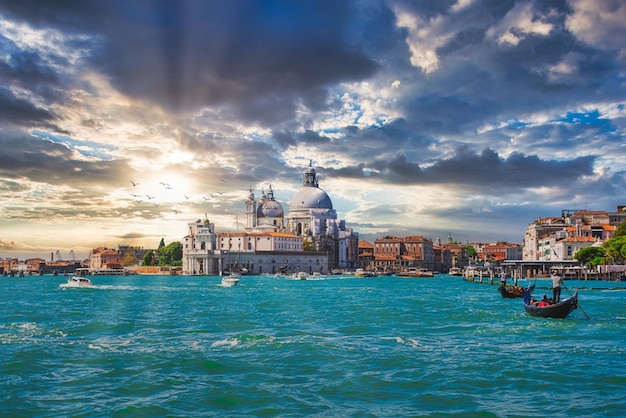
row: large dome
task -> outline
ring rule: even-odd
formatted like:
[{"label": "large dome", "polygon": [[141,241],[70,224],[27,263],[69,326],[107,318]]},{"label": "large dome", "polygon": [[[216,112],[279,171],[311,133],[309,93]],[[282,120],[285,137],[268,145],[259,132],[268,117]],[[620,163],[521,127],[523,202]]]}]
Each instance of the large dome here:
[{"label": "large dome", "polygon": [[319,208],[326,209],[333,209],[331,200],[325,191],[317,187],[305,186],[294,195],[290,204],[290,210],[307,209],[315,209]]}]

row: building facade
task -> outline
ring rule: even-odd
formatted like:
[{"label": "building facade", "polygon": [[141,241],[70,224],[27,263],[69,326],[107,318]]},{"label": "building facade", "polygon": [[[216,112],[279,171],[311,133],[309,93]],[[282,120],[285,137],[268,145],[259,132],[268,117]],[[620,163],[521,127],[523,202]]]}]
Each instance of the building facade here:
[{"label": "building facade", "polygon": [[524,261],[572,261],[576,252],[581,249],[610,240],[620,224],[626,220],[626,211],[624,206],[618,206],[616,212],[580,210],[563,210],[561,217],[553,217],[537,219],[527,227],[524,238],[522,256]]},{"label": "building facade", "polygon": [[398,272],[411,267],[420,268],[425,268],[431,270],[435,270],[435,258],[432,240],[419,236],[410,236],[402,238],[391,236],[387,236],[374,241],[374,254],[373,269],[380,271]]},{"label": "building facade", "polygon": [[233,270],[251,274],[273,274],[305,271],[310,274],[317,273],[325,273],[329,272],[328,259],[326,253],[314,251],[304,251],[301,237],[289,233],[268,231],[264,232],[252,232],[216,233],[214,224],[207,219],[203,221],[199,220],[188,224],[188,234],[182,239],[183,251],[182,270],[185,275],[221,275]]},{"label": "building facade", "polygon": [[101,269],[114,268],[121,268],[121,256],[119,252],[115,250],[103,247],[99,247],[92,250],[89,255],[89,268],[97,270]]}]

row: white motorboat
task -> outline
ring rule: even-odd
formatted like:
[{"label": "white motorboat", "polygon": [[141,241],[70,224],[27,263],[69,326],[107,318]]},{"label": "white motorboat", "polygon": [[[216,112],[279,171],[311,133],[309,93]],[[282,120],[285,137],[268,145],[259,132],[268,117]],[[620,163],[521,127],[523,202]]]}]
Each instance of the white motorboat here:
[{"label": "white motorboat", "polygon": [[240,274],[236,272],[232,272],[227,276],[222,277],[222,281],[221,282],[222,286],[229,287],[239,285],[240,278]]},{"label": "white motorboat", "polygon": [[452,267],[451,269],[450,267],[448,274],[452,276],[462,276],[463,274],[463,269],[459,267]]},{"label": "white motorboat", "polygon": [[417,277],[434,277],[434,271],[424,268],[419,268],[417,272]]},{"label": "white motorboat", "polygon": [[66,283],[61,286],[68,287],[88,287],[92,286],[92,283],[90,279],[84,277],[76,276],[72,276],[68,278],[67,283]]},{"label": "white motorboat", "polygon": [[302,271],[301,271],[294,273],[292,276],[293,279],[300,280],[307,280],[308,276],[309,276],[306,272]]}]

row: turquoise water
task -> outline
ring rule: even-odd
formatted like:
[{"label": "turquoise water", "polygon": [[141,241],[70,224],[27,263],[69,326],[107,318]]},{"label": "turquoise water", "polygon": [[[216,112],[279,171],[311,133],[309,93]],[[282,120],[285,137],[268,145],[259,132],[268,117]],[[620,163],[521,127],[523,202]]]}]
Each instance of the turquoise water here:
[{"label": "turquoise water", "polygon": [[[518,417],[567,416],[623,416],[626,406],[626,283],[566,282],[568,289],[580,288],[580,304],[591,320],[578,309],[565,320],[530,318],[524,312],[520,300],[502,300],[495,286],[468,282],[442,274],[434,279],[384,277],[362,278],[329,275],[322,280],[298,281],[262,276],[244,276],[239,287],[221,288],[218,277],[151,276],[93,277],[95,288],[61,288],[64,277],[3,278],[0,301],[0,410],[3,416],[282,416],[355,417],[443,416]],[[549,283],[537,282],[536,295],[550,292]]]}]

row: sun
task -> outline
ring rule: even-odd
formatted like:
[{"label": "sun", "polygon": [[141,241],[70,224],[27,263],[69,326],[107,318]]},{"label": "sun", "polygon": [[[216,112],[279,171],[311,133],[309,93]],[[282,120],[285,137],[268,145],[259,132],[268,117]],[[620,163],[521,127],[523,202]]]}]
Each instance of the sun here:
[{"label": "sun", "polygon": [[137,184],[134,186],[129,182],[133,190],[133,194],[138,196],[143,200],[147,200],[155,204],[163,204],[183,202],[190,199],[195,193],[195,182],[193,178],[183,176],[175,171],[165,169],[157,172],[145,173],[141,176],[139,176],[140,180],[132,180]]}]

